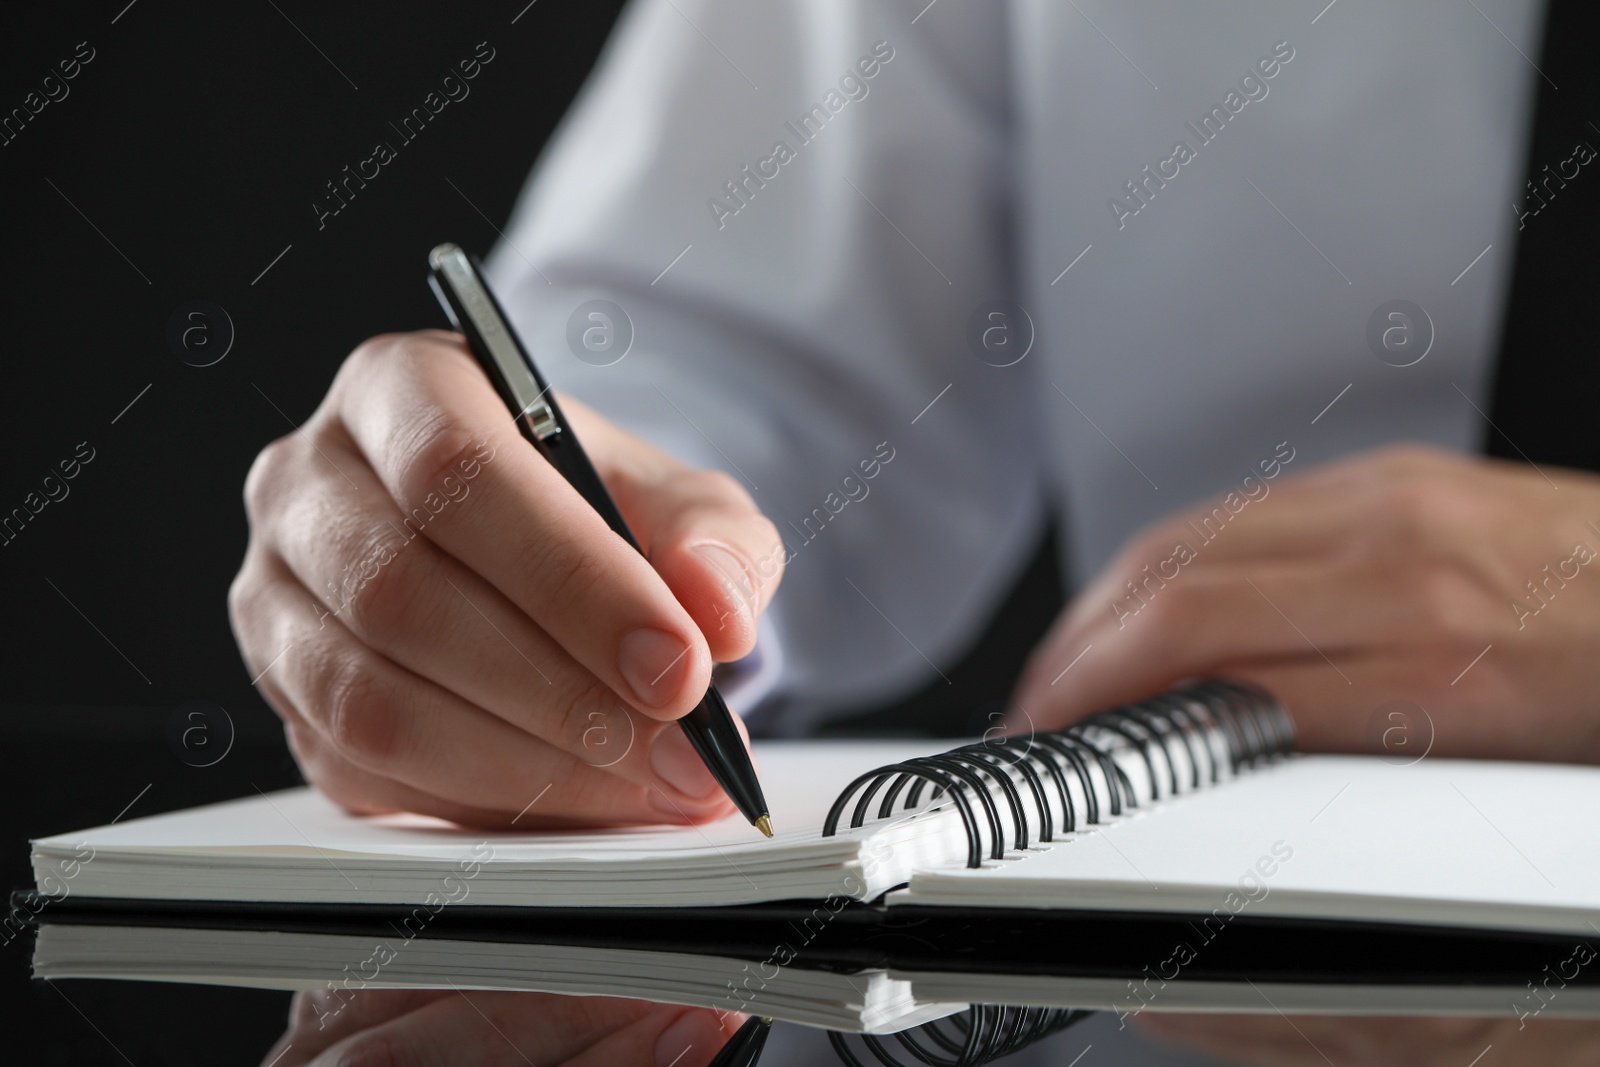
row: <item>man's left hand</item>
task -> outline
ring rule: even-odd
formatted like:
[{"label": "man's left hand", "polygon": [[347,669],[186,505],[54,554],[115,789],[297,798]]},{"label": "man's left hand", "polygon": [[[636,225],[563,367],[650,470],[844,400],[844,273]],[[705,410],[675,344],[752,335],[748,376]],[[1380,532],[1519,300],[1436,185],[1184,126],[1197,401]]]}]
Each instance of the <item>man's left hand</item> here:
[{"label": "man's left hand", "polygon": [[1437,755],[1600,762],[1600,479],[1576,470],[1533,467],[1409,446],[1362,455],[1275,482],[1257,498],[1194,508],[1159,523],[1138,536],[1070,606],[1034,655],[1013,704],[1014,729],[1050,728],[1193,677],[1228,675],[1261,684],[1283,701],[1296,722],[1301,750],[1358,752],[1404,744]]}]

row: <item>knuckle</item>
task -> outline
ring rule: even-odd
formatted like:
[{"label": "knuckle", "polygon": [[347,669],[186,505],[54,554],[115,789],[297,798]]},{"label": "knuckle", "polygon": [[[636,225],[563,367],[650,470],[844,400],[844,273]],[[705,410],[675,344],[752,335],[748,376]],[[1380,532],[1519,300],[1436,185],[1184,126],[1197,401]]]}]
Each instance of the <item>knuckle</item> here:
[{"label": "knuckle", "polygon": [[1447,487],[1426,481],[1406,481],[1387,486],[1380,502],[1380,508],[1385,517],[1390,535],[1398,546],[1414,551],[1416,546],[1431,543],[1435,538],[1442,519],[1453,510],[1454,493]]},{"label": "knuckle", "polygon": [[526,550],[531,559],[530,573],[536,575],[545,600],[552,605],[578,605],[595,602],[591,599],[610,578],[606,565],[592,553],[584,543],[552,539],[547,543],[529,545]]},{"label": "knuckle", "polygon": [[1474,620],[1486,617],[1482,595],[1468,578],[1453,567],[1441,562],[1422,563],[1416,568],[1410,590],[1423,620],[1434,633],[1448,638],[1468,636],[1477,630]]},{"label": "knuckle", "polygon": [[379,769],[393,765],[405,756],[405,744],[402,716],[393,702],[387,699],[382,686],[363,655],[342,656],[332,669],[323,692],[328,735],[336,750],[354,763],[369,769]]},{"label": "knuckle", "polygon": [[412,515],[421,507],[431,515],[443,509],[443,501],[451,498],[453,483],[460,483],[462,472],[476,459],[485,438],[457,418],[443,411],[436,411],[433,418],[408,435],[409,439],[398,443],[397,487],[401,498],[401,506]]},{"label": "knuckle", "polygon": [[423,575],[419,573],[420,554],[415,551],[405,552],[405,543],[395,544],[393,531],[383,526],[369,538],[361,540],[356,561],[349,565],[350,589],[345,608],[340,614],[354,632],[368,638],[380,638],[398,633],[415,633]]},{"label": "knuckle", "polygon": [[1204,605],[1198,602],[1199,598],[1193,583],[1169,583],[1166,587],[1149,593],[1140,612],[1141,618],[1150,628],[1154,639],[1160,641],[1168,641],[1183,628],[1202,616]]},{"label": "knuckle", "polygon": [[245,480],[243,496],[247,515],[253,528],[262,516],[270,515],[282,472],[288,464],[293,435],[286,435],[267,444],[258,454],[252,463]]},{"label": "knuckle", "polygon": [[229,585],[227,596],[227,608],[231,627],[237,638],[243,639],[245,632],[245,623],[251,618],[253,605],[259,586],[259,580],[251,563],[247,560]]},{"label": "knuckle", "polygon": [[359,380],[371,377],[376,371],[379,364],[391,361],[405,349],[405,343],[408,335],[403,333],[384,333],[368,338],[355,348],[344,360],[337,377],[341,381],[352,378]]}]

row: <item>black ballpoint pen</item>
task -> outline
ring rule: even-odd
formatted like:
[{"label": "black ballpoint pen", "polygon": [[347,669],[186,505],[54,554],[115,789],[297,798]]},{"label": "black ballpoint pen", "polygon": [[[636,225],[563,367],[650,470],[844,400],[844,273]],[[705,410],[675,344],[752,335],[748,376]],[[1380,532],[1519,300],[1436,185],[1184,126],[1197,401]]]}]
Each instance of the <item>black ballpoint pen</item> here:
[{"label": "black ballpoint pen", "polygon": [[[453,324],[464,336],[471,351],[511,413],[522,435],[580,494],[619,536],[642,552],[530,356],[503,313],[473,259],[457,245],[445,243],[431,250],[429,283]],[[696,707],[678,722],[714,777],[742,814],[768,837],[772,836],[769,812],[753,766],[729,708],[713,684]]]}]

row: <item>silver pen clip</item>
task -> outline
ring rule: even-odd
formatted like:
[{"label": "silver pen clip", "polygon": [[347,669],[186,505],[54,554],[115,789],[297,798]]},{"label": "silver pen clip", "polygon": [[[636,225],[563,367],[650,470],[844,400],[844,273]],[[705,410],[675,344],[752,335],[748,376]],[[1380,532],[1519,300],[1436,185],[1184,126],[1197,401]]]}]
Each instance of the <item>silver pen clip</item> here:
[{"label": "silver pen clip", "polygon": [[436,246],[429,254],[429,264],[444,277],[455,293],[520,408],[520,414],[530,420],[531,429],[540,441],[560,433],[560,426],[544,396],[549,388],[541,389],[522,354],[463,250],[452,242]]}]

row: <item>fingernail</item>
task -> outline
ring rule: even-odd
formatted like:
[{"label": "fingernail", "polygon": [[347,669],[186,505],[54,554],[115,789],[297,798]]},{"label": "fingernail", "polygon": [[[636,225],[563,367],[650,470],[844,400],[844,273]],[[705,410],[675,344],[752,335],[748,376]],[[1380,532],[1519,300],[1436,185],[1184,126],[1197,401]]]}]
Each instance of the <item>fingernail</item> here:
[{"label": "fingernail", "polygon": [[707,1064],[725,1041],[725,1036],[714,1015],[707,1011],[695,1009],[684,1013],[663,1032],[656,1043],[654,1059],[657,1067],[684,1067],[689,1064]]},{"label": "fingernail", "polygon": [[749,574],[736,555],[723,546],[711,542],[695,546],[694,551],[714,568],[723,580],[725,593],[748,619],[752,619],[755,597],[755,588]]},{"label": "fingernail", "polygon": [[682,730],[670,725],[658,735],[652,747],[651,766],[656,775],[684,796],[697,800],[710,798],[719,787],[705,763]]},{"label": "fingernail", "polygon": [[618,667],[639,701],[648,707],[661,707],[669,703],[679,690],[688,664],[688,647],[676,636],[654,629],[639,629],[630,633],[622,640],[618,655]]}]

